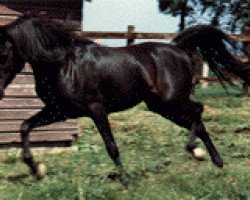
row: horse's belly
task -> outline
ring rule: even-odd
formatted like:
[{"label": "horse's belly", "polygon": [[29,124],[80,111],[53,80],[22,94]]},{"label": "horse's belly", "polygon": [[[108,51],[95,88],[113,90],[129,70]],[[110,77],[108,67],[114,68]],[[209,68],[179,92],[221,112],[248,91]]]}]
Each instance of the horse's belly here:
[{"label": "horse's belly", "polygon": [[142,101],[142,99],[141,94],[137,93],[133,93],[135,94],[126,94],[128,95],[121,94],[111,95],[107,98],[105,98],[105,106],[107,111],[110,112],[115,112],[124,110],[132,107],[136,105]]}]

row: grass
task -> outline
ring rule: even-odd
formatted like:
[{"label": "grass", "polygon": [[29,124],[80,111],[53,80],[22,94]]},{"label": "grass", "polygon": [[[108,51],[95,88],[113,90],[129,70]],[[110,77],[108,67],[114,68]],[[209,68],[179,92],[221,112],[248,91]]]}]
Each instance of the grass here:
[{"label": "grass", "polygon": [[[219,87],[215,85],[205,89],[197,89],[194,99],[205,103],[206,107],[204,118],[206,126],[216,146],[224,159],[225,165],[224,169],[219,169],[212,165],[208,154],[205,161],[198,161],[192,158],[184,149],[188,134],[187,130],[181,128],[155,114],[148,112],[145,105],[141,104],[136,107],[126,111],[110,115],[110,122],[121,153],[122,160],[129,178],[129,186],[124,188],[118,180],[109,180],[108,175],[117,171],[106,153],[102,140],[92,122],[86,118],[79,120],[80,128],[80,135],[75,144],[79,151],[56,154],[39,155],[35,158],[47,164],[47,176],[42,181],[37,181],[28,175],[28,171],[16,153],[6,153],[5,158],[0,161],[0,200],[19,199],[27,200],[74,199],[109,199],[132,199],[165,200],[194,199],[215,200],[219,199],[246,200],[250,198],[250,99],[237,97],[241,90],[232,89],[228,95]],[[203,148],[203,144],[198,140],[198,145]]]}]

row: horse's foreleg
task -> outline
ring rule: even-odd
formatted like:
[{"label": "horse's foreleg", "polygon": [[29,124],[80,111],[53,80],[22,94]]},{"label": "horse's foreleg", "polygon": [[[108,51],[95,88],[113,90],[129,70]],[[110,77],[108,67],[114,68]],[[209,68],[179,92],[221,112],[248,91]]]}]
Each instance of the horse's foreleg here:
[{"label": "horse's foreleg", "polygon": [[92,103],[89,107],[90,116],[94,122],[99,132],[100,133],[105,144],[106,149],[109,155],[115,164],[118,168],[121,176],[122,181],[124,181],[125,175],[122,164],[120,159],[119,152],[118,148],[115,141],[109,124],[107,114],[102,104],[100,103]]},{"label": "horse's foreleg", "polygon": [[32,127],[28,120],[22,123],[20,133],[21,133],[22,145],[23,150],[22,155],[24,163],[26,163],[29,167],[33,175],[37,174],[37,165],[34,161],[33,157],[31,153],[30,148],[29,134],[32,129]]},{"label": "horse's foreleg", "polygon": [[22,144],[23,152],[22,157],[23,155],[23,160],[29,167],[33,175],[38,175],[38,164],[34,161],[30,148],[29,134],[32,129],[39,126],[46,125],[65,119],[65,115],[62,115],[56,112],[53,112],[53,110],[45,106],[42,110],[30,118],[24,121],[21,126],[21,131],[20,129]]}]

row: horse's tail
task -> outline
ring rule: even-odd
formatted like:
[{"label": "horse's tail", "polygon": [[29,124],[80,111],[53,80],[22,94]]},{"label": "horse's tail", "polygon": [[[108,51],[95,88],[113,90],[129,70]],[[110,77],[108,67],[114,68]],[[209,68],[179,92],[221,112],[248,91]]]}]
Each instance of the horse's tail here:
[{"label": "horse's tail", "polygon": [[218,29],[208,25],[199,25],[187,29],[175,37],[172,42],[179,48],[185,51],[190,55],[198,51],[200,53],[204,60],[208,62],[210,68],[216,75],[219,79],[222,85],[224,81],[231,83],[230,78],[233,74],[240,78],[248,84],[250,84],[250,64],[243,63],[242,61],[238,60],[229,52],[228,48],[229,46],[233,49],[237,48],[234,41],[227,35],[222,31]]}]

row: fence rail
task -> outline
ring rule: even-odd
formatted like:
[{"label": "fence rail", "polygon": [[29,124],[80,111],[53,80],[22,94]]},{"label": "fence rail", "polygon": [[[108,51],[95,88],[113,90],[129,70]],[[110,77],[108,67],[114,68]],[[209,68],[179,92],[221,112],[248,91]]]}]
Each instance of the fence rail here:
[{"label": "fence rail", "polygon": [[[84,37],[87,38],[109,39],[171,39],[173,38],[178,34],[174,33],[156,33],[136,32],[111,32],[99,31],[85,31],[81,32],[78,32],[79,35]],[[239,41],[246,42],[250,42],[250,36],[234,34],[233,35],[229,35],[231,38]]]}]

